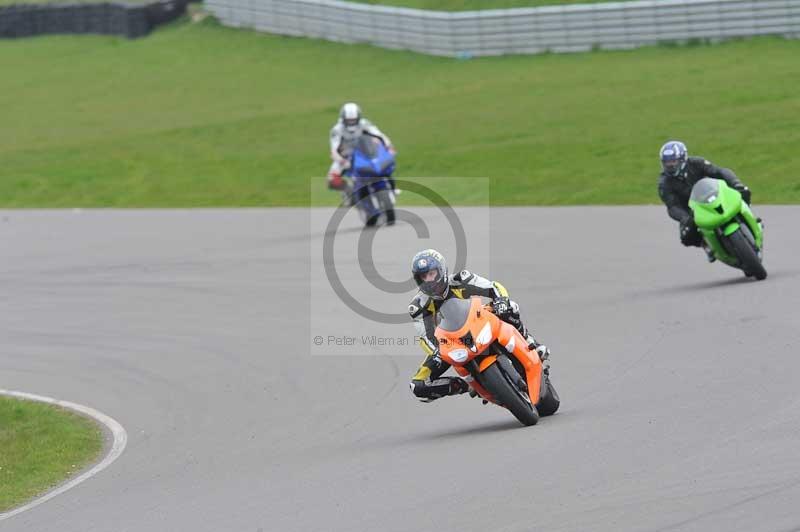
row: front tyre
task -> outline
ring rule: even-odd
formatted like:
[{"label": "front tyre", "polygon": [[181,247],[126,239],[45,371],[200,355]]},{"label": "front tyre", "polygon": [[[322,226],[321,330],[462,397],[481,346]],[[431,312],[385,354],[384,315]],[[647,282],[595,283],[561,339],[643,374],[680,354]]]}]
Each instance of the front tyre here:
[{"label": "front tyre", "polygon": [[479,376],[479,381],[483,387],[487,389],[492,395],[495,401],[507,408],[522,424],[528,426],[535,425],[539,419],[539,414],[536,407],[531,404],[527,397],[526,393],[518,389],[511,379],[502,371],[497,363],[494,363],[485,370]]},{"label": "front tyre", "polygon": [[[745,225],[741,225],[740,228],[727,237],[731,248],[735,255],[739,259],[742,269],[746,275],[755,277],[758,281],[767,278],[767,273],[757,254],[753,238],[747,238],[751,236],[750,230]],[[749,233],[747,235],[743,234],[745,230]]]},{"label": "front tyre", "polygon": [[394,201],[393,194],[389,189],[381,189],[376,194],[380,211],[384,213],[386,217],[386,223],[389,225],[393,225],[395,221]]}]

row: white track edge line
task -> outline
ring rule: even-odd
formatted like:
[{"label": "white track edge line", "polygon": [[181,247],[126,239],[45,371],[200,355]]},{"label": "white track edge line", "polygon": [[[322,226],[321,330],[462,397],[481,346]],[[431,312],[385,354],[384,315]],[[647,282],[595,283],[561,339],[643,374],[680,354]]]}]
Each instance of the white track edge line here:
[{"label": "white track edge line", "polygon": [[113,435],[113,442],[109,451],[103,459],[87,471],[39,497],[19,507],[4,513],[0,513],[0,522],[33,508],[61,494],[94,476],[112,464],[123,452],[127,444],[127,433],[122,425],[112,418],[90,407],[70,402],[24,392],[0,389],[0,395],[8,396],[23,399],[55,405],[81,413],[92,418],[107,427]]}]

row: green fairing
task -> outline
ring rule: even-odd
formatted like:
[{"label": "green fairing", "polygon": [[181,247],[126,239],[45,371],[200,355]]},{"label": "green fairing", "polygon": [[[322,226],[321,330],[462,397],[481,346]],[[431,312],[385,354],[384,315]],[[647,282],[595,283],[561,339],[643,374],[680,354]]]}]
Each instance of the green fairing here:
[{"label": "green fairing", "polygon": [[[692,200],[689,201],[689,206],[694,212],[694,219],[698,228],[714,230],[735,217],[740,211],[742,203],[741,194],[737,191],[727,186],[726,182],[719,180],[715,180],[717,186],[716,199],[710,203],[702,203]],[[723,212],[719,213],[717,209],[721,207]]]},{"label": "green fairing", "polygon": [[736,222],[732,222],[725,227],[723,232],[724,236],[729,236],[734,233],[734,232],[740,228],[740,224]]},{"label": "green fairing", "polygon": [[[695,223],[714,254],[720,261],[735,267],[739,267],[739,260],[728,253],[722,244],[717,233],[718,229],[722,228],[721,233],[727,237],[740,228],[740,221],[742,217],[755,237],[756,245],[761,250],[763,239],[763,234],[760,225],[738,191],[730,187],[723,180],[709,179],[709,185],[703,198],[697,198],[694,190],[688,206],[693,210]],[[716,189],[709,188],[712,182]]]},{"label": "green fairing", "polygon": [[732,266],[736,266],[737,262],[736,258],[727,253],[716,234],[713,230],[700,229],[700,231],[703,236],[716,257],[721,261]]},{"label": "green fairing", "polygon": [[761,226],[747,204],[742,201],[741,208],[741,213],[751,230],[755,238],[756,244],[759,249],[762,249],[763,245],[763,232]]}]

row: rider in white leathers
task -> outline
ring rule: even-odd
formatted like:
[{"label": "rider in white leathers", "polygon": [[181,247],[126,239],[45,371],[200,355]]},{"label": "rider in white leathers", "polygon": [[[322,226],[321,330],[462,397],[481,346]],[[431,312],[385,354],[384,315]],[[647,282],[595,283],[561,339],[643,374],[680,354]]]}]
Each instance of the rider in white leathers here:
[{"label": "rider in white leathers", "polygon": [[357,104],[351,102],[343,104],[337,123],[330,129],[330,147],[332,162],[328,175],[328,188],[339,190],[346,187],[342,175],[349,167],[351,154],[360,137],[365,134],[375,137],[381,140],[391,153],[396,153],[388,136],[381,132],[379,128],[362,116],[361,109]]}]

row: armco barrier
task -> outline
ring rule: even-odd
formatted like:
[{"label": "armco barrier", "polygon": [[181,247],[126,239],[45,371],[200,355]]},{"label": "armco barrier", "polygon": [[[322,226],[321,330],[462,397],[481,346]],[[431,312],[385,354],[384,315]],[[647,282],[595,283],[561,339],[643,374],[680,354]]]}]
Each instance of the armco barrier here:
[{"label": "armco barrier", "polygon": [[661,43],[706,39],[714,41],[730,38],[769,35],[800,37],[800,0],[644,0],[628,2],[581,4],[464,12],[441,12],[355,3],[336,0],[206,0],[206,8],[226,25],[285,35],[302,36],[345,42],[362,42],[388,48],[406,49],[429,54],[458,57],[527,53],[584,51],[594,49],[624,49]]},{"label": "armco barrier", "polygon": [[174,20],[186,11],[186,0],[163,0],[148,4],[98,3],[52,4],[16,4],[0,8],[0,38],[11,38],[26,37],[45,34],[108,34],[136,38],[146,35],[156,26]]}]

